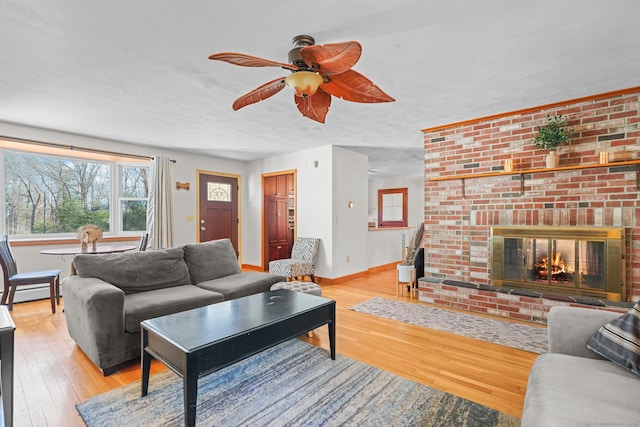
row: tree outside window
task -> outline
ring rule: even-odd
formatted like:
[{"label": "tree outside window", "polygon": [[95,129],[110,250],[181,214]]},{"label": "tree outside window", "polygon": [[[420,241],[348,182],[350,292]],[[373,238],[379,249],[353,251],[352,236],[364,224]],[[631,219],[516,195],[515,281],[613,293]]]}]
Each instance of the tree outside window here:
[{"label": "tree outside window", "polygon": [[[105,232],[131,231],[146,230],[146,201],[148,185],[148,167],[134,166],[116,168],[114,163],[74,158],[67,158],[37,154],[6,151],[4,155],[5,163],[5,231],[11,235],[43,235],[73,233],[82,225],[95,224]],[[111,202],[113,192],[119,197],[121,209],[113,212]],[[118,171],[119,175],[114,180],[113,171]],[[113,184],[120,181],[120,189]]]}]

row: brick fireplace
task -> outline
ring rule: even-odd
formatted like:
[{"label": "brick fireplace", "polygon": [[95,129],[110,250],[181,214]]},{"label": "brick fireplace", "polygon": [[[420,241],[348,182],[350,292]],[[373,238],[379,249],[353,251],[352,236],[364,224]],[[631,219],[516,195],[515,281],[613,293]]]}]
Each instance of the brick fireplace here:
[{"label": "brick fireplace", "polygon": [[[452,295],[453,289],[442,281],[473,283],[479,288],[501,287],[492,273],[492,227],[611,228],[621,229],[623,237],[620,270],[625,287],[618,298],[624,301],[640,300],[640,154],[640,87],[624,90],[423,130],[425,151],[425,280],[420,283],[420,300],[471,309],[470,304],[461,297]],[[556,169],[545,169],[544,152],[534,148],[531,141],[546,116],[560,114],[567,118],[575,133],[570,144],[559,148],[560,166]],[[517,296],[506,294],[476,311],[495,311],[511,317],[520,310],[507,307],[506,300],[519,300],[515,306],[534,302],[522,302],[521,298],[540,297],[539,292]],[[575,300],[558,298],[552,303],[527,306],[536,312],[534,317],[543,317],[550,306],[560,303],[571,304]],[[513,163],[513,172],[504,172],[505,159]],[[598,164],[601,151],[607,153],[609,162]],[[462,294],[474,293],[465,289]]]},{"label": "brick fireplace", "polygon": [[625,266],[623,254],[625,241],[624,228],[590,227],[554,227],[518,225],[514,226],[494,226],[491,231],[491,280],[494,286],[533,290],[542,293],[583,296],[613,301],[626,300]]}]

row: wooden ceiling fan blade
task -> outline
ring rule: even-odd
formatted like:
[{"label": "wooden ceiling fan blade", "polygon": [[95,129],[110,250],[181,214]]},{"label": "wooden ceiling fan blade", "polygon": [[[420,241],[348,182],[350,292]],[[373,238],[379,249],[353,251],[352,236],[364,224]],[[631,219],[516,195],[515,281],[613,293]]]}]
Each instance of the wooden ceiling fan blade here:
[{"label": "wooden ceiling fan blade", "polygon": [[369,103],[392,102],[396,100],[388,95],[370,80],[361,74],[353,70],[349,70],[343,73],[330,76],[330,81],[321,85],[320,88],[331,95],[341,98],[348,101],[364,103]]},{"label": "wooden ceiling fan blade", "polygon": [[360,57],[362,50],[360,43],[356,41],[350,41],[341,43],[307,46],[302,48],[300,53],[302,58],[308,65],[317,64],[319,73],[331,75],[342,73],[350,69],[356,64]]},{"label": "wooden ceiling fan blade", "polygon": [[266,99],[281,91],[285,86],[284,77],[282,77],[269,82],[268,82],[240,97],[233,104],[233,110],[237,110],[246,106]]},{"label": "wooden ceiling fan blade", "polygon": [[314,95],[303,97],[294,95],[294,99],[298,109],[302,114],[302,115],[320,123],[325,123],[325,118],[331,103],[331,95],[325,92],[321,89],[319,89]]},{"label": "wooden ceiling fan blade", "polygon": [[278,67],[294,71],[300,69],[296,66],[291,64],[282,63],[245,54],[232,52],[224,52],[220,53],[209,55],[209,60],[215,60],[227,62],[236,65],[248,67]]}]

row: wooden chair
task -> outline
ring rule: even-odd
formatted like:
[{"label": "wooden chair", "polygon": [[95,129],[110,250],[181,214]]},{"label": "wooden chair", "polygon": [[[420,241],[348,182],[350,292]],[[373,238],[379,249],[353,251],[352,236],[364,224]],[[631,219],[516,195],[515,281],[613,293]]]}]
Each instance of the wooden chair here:
[{"label": "wooden chair", "polygon": [[145,251],[147,248],[149,236],[149,234],[145,232],[141,237],[138,249],[140,251]]},{"label": "wooden chair", "polygon": [[4,276],[4,289],[0,304],[5,305],[8,303],[9,312],[13,307],[13,302],[16,288],[21,285],[31,285],[45,283],[49,282],[52,313],[56,313],[56,304],[59,305],[60,301],[60,283],[59,276],[61,271],[57,269],[19,273],[17,271],[17,266],[10,247],[7,235],[4,235],[2,240],[0,240],[0,262]]}]

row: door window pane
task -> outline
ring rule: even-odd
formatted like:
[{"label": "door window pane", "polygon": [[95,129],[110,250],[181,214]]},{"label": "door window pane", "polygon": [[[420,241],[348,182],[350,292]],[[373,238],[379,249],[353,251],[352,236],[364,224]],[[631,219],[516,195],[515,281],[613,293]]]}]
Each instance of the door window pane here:
[{"label": "door window pane", "polygon": [[207,185],[207,201],[232,202],[231,189],[231,185],[226,183],[222,183],[208,182]]}]

